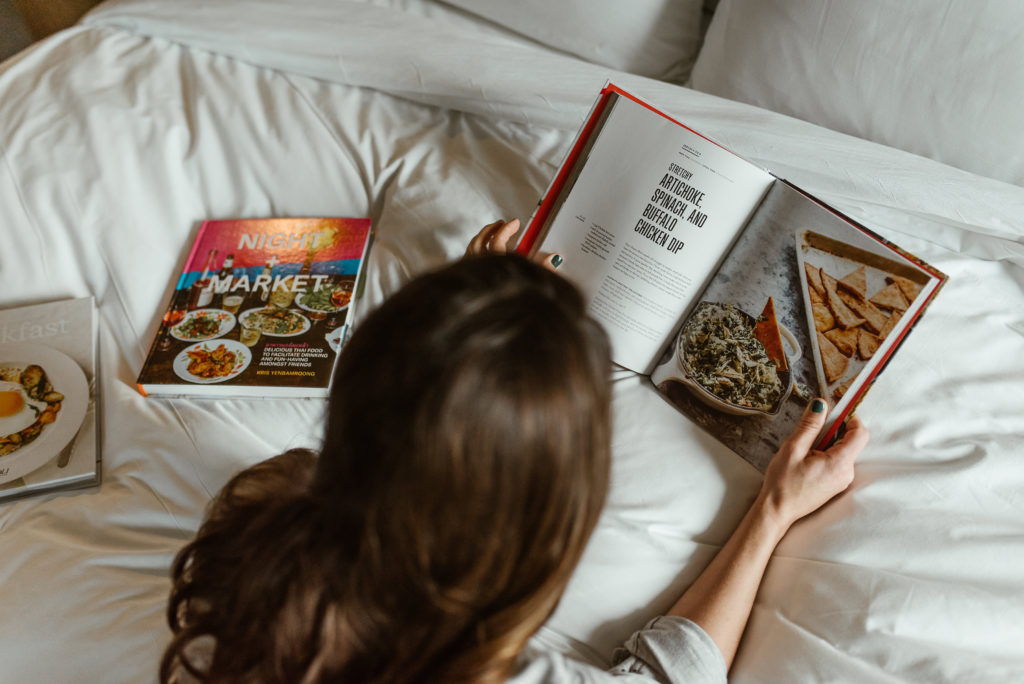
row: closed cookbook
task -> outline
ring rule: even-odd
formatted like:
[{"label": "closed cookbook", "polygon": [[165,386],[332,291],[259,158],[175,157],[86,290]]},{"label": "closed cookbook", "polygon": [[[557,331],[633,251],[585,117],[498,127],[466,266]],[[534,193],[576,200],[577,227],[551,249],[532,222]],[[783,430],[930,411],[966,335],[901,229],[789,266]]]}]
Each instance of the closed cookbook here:
[{"label": "closed cookbook", "polygon": [[349,314],[370,240],[370,219],[360,218],[274,218],[206,221],[200,227],[138,378],[138,389],[145,395],[212,397],[327,397],[335,359],[350,326]]}]

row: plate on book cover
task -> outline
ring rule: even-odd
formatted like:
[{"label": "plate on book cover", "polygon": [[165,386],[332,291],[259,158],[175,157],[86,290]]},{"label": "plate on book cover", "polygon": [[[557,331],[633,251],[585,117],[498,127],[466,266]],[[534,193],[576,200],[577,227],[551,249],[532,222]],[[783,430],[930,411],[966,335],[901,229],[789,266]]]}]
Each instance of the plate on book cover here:
[{"label": "plate on book cover", "polygon": [[181,341],[194,342],[214,339],[224,335],[234,328],[236,321],[235,316],[226,310],[206,308],[188,312],[182,321],[170,329],[170,335]]},{"label": "plate on book cover", "polygon": [[292,337],[301,335],[308,331],[312,325],[309,319],[295,310],[270,306],[257,309],[250,309],[239,315],[239,320],[244,327],[258,327],[262,334],[271,337]]},{"label": "plate on book cover", "polygon": [[335,314],[347,309],[352,297],[354,280],[345,278],[339,282],[329,283],[314,291],[300,293],[295,300],[296,305],[314,319],[322,319],[331,314]]},{"label": "plate on book cover", "polygon": [[172,367],[175,373],[185,381],[198,384],[212,384],[226,381],[236,377],[248,367],[252,359],[251,350],[240,342],[233,340],[220,340],[212,342],[201,342],[189,346],[175,357]]},{"label": "plate on book cover", "polygon": [[76,435],[87,413],[89,402],[89,386],[84,372],[74,360],[56,349],[39,345],[11,344],[0,346],[0,484],[15,480],[38,469],[60,454]]},{"label": "plate on book cover", "polygon": [[336,354],[340,351],[341,345],[345,335],[347,325],[344,325],[333,330],[329,333],[325,334],[325,340],[328,344],[331,350]]}]

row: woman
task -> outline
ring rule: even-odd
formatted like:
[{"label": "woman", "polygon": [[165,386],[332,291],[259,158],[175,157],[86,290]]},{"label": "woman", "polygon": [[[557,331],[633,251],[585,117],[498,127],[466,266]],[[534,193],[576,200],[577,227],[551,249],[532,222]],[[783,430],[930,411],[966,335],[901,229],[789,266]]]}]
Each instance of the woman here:
[{"label": "woman", "polygon": [[[771,464],[758,499],[720,553],[668,613],[632,636],[611,673],[551,654],[524,653],[527,640],[552,613],[596,523],[607,492],[609,472],[609,353],[607,340],[570,283],[519,257],[500,256],[518,225],[499,222],[485,228],[469,246],[471,258],[414,280],[367,318],[339,357],[322,452],[292,451],[241,472],[219,492],[198,535],[175,559],[168,616],[174,635],[161,663],[162,682],[189,674],[203,681],[302,682],[596,682],[619,676],[641,681],[724,681],[770,553],[790,525],[847,487],[867,432],[854,420],[842,440],[824,453],[809,450],[825,416],[824,403],[817,399]],[[556,254],[543,259],[550,268],[560,263]]]}]

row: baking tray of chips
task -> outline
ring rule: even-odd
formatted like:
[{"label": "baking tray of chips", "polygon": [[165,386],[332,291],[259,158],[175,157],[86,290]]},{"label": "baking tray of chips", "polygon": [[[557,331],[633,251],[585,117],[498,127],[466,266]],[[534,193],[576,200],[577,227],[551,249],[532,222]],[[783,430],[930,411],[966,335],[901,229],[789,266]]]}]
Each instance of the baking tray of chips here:
[{"label": "baking tray of chips", "polygon": [[928,279],[923,273],[887,257],[809,230],[800,230],[796,236],[797,263],[808,323],[813,357],[821,395],[837,403],[882,347],[903,314],[920,294]]}]

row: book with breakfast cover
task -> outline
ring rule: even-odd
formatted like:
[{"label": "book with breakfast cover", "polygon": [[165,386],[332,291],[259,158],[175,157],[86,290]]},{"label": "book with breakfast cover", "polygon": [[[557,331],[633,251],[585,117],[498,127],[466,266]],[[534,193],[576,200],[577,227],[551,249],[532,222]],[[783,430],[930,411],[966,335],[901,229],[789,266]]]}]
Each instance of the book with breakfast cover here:
[{"label": "book with breakfast cover", "polygon": [[371,238],[370,218],[271,218],[205,221],[198,231],[137,381],[143,395],[210,397],[271,397],[326,398],[335,362],[350,327],[350,305],[358,293],[359,279]]},{"label": "book with breakfast cover", "polygon": [[948,277],[792,184],[760,168],[614,85],[606,85],[524,232],[517,249],[521,253],[558,252],[566,258],[559,270],[583,290],[591,313],[608,331],[615,363],[649,376],[657,389],[682,412],[762,472],[783,439],[792,431],[807,402],[818,395],[829,401],[829,414],[817,444],[821,448],[834,440],[844,422]]},{"label": "book with breakfast cover", "polygon": [[82,488],[98,484],[100,479],[99,416],[97,369],[96,317],[94,300],[89,297],[0,310],[0,502],[58,490]]}]

